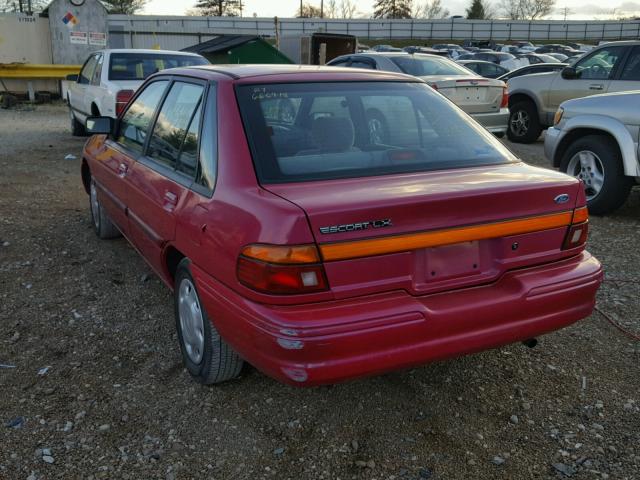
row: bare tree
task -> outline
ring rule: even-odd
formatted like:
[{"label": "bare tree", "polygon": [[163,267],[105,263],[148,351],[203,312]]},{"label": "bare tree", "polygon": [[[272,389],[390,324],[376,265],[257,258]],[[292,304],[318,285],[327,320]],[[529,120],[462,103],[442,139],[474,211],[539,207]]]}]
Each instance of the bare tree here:
[{"label": "bare tree", "polygon": [[241,4],[240,0],[199,0],[196,4],[194,8],[198,11],[200,15],[209,16],[238,16],[241,12]]},{"label": "bare tree", "polygon": [[353,18],[356,11],[356,7],[352,0],[342,0],[340,4],[340,14],[341,18]]},{"label": "bare tree", "polygon": [[329,0],[326,4],[324,8],[324,17],[327,18],[338,18],[338,10],[337,1],[335,0]]},{"label": "bare tree", "polygon": [[500,0],[499,7],[503,15],[512,20],[533,20],[540,19],[552,13],[556,0]]},{"label": "bare tree", "polygon": [[450,12],[442,6],[441,0],[428,0],[424,3],[420,3],[419,1],[414,1],[412,5],[412,14],[413,18],[435,19],[448,17]]},{"label": "bare tree", "polygon": [[297,12],[296,17],[301,18],[320,18],[321,14],[320,8],[307,3],[301,5],[302,10]]},{"label": "bare tree", "polygon": [[142,9],[146,3],[147,0],[106,0],[102,3],[104,3],[107,9],[110,14],[122,14],[131,15]]}]

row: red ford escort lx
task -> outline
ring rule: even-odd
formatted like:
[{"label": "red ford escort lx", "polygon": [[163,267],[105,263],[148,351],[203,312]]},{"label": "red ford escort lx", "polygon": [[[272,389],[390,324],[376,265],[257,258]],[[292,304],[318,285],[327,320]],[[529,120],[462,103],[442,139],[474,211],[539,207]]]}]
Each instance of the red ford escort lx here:
[{"label": "red ford escort lx", "polygon": [[[583,187],[573,177],[524,164],[454,104],[416,78],[393,73],[323,67],[237,65],[197,67],[164,71],[147,79],[118,119],[89,117],[86,128],[94,134],[83,150],[82,176],[96,233],[101,239],[123,234],[174,293],[176,324],[183,357],[189,371],[201,383],[216,383],[238,376],[244,360],[278,380],[299,386],[332,383],[493,348],[562,328],[591,314],[602,275],[600,263],[585,250],[588,220]],[[482,94],[470,86],[469,98]]]}]

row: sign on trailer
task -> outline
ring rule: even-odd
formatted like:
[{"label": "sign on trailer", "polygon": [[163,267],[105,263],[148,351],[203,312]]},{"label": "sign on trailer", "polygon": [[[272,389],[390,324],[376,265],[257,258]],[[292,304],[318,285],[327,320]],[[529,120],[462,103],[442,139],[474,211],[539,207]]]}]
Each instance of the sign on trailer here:
[{"label": "sign on trailer", "polygon": [[87,32],[76,32],[72,31],[69,35],[71,45],[72,44],[82,44],[86,45],[88,42],[88,36]]}]

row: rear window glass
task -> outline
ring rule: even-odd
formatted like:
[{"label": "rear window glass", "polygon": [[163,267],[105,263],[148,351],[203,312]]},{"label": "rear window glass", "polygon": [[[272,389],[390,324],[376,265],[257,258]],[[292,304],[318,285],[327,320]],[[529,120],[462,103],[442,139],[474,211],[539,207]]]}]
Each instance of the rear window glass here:
[{"label": "rear window glass", "polygon": [[421,57],[413,55],[405,56],[393,56],[389,58],[405,73],[416,76],[441,75],[469,75],[468,71],[450,60],[439,57]]},{"label": "rear window glass", "polygon": [[152,74],[164,69],[206,64],[209,63],[203,58],[198,56],[184,55],[150,54],[136,53],[112,53],[110,57],[109,76],[109,80],[143,80]]},{"label": "rear window glass", "polygon": [[269,84],[238,86],[237,92],[242,115],[258,177],[262,183],[272,183],[358,177],[466,167],[510,162],[513,158],[506,149],[485,130],[425,84],[397,82],[321,83]]}]

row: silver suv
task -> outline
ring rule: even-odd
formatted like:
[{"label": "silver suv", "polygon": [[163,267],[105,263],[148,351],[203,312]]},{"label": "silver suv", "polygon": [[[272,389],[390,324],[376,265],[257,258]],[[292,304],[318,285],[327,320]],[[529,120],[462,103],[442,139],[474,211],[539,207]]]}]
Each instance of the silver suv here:
[{"label": "silver suv", "polygon": [[537,140],[543,129],[552,125],[554,115],[561,103],[570,99],[579,98],[601,93],[626,91],[640,88],[640,41],[621,41],[608,43],[593,49],[571,66],[566,67],[559,72],[528,75],[511,79],[509,83],[509,127],[507,133],[510,140],[520,143],[531,143]]},{"label": "silver suv", "polygon": [[589,211],[593,214],[606,214],[620,207],[626,200],[632,187],[640,176],[639,152],[640,120],[640,91],[608,94],[572,100],[562,103],[555,115],[554,126],[550,127],[545,136],[545,155],[560,170],[583,181]]}]

